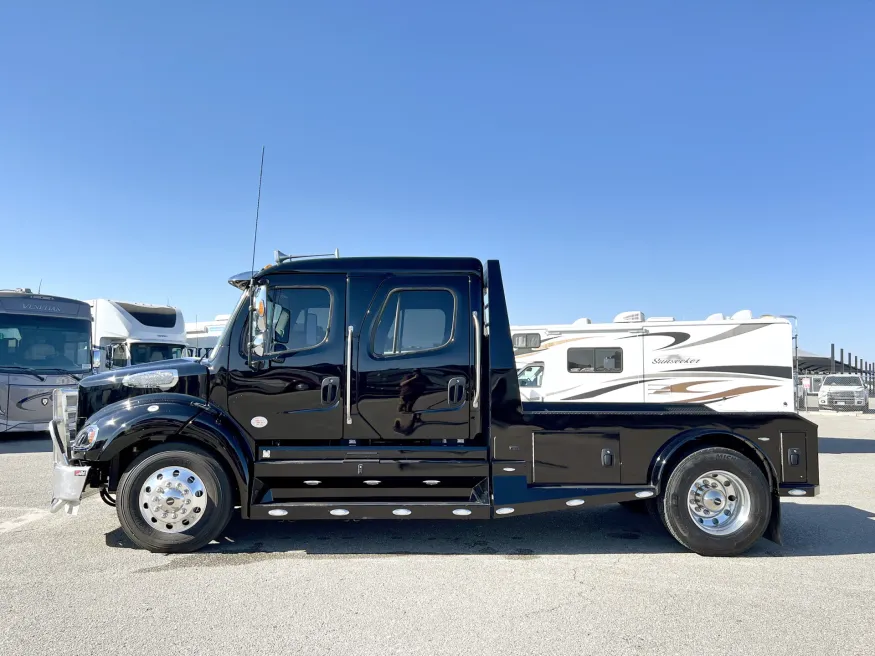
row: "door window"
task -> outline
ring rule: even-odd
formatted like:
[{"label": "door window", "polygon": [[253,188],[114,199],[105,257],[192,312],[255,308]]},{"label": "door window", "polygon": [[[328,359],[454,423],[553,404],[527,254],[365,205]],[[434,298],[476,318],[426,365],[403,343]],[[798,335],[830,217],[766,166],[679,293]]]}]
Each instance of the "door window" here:
[{"label": "door window", "polygon": [[427,290],[396,290],[389,295],[376,326],[372,350],[376,356],[396,356],[436,350],[444,347],[449,344],[453,337],[456,299],[453,293],[445,289],[431,289]]},{"label": "door window", "polygon": [[327,339],[331,308],[331,295],[326,288],[270,288],[268,295],[271,326],[270,345],[270,352],[277,353],[307,349],[320,345]]},{"label": "door window", "polygon": [[518,376],[519,383],[521,387],[531,387],[536,388],[541,387],[544,370],[544,365],[529,365],[519,371]]}]

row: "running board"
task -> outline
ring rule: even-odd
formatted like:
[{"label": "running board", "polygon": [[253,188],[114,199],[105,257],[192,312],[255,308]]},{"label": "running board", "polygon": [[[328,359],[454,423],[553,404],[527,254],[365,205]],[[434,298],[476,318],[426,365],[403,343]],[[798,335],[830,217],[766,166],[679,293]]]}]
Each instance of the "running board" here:
[{"label": "running board", "polygon": [[400,503],[336,503],[295,502],[291,503],[278,503],[256,504],[250,507],[249,517],[253,519],[272,520],[322,520],[326,519],[347,520],[380,519],[452,519],[456,520],[475,519],[489,519],[491,515],[491,506],[487,503]]}]

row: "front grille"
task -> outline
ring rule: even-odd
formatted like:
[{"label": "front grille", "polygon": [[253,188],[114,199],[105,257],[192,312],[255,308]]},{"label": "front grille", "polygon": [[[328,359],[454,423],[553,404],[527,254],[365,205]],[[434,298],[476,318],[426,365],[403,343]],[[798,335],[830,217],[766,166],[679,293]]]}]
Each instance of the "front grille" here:
[{"label": "front grille", "polygon": [[828,393],[828,399],[830,402],[835,401],[854,401],[855,397],[854,392],[850,391],[837,391]]},{"label": "front grille", "polygon": [[58,427],[62,439],[65,443],[73,439],[76,433],[76,429],[78,398],[78,388],[62,388],[54,390],[53,395],[53,420],[57,422]]}]

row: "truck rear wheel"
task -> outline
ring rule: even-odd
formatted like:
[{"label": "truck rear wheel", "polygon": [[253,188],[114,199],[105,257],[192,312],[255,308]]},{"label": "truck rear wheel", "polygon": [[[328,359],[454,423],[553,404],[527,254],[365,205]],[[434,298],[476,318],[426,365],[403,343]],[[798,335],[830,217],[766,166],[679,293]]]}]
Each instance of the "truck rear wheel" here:
[{"label": "truck rear wheel", "polygon": [[136,458],[122,476],[117,491],[117,514],[124,532],[135,544],[152,552],[189,552],[199,549],[217,537],[228,523],[233,507],[232,488],[228,476],[222,466],[207,452],[191,445],[169,443],[154,448]]},{"label": "truck rear wheel", "polygon": [[676,540],[692,551],[704,556],[730,556],[745,552],[764,534],[770,518],[772,498],[767,481],[761,470],[748,458],[736,451],[720,447],[709,447],[697,451],[684,458],[671,473],[663,493],[658,500],[659,514],[665,526]]}]

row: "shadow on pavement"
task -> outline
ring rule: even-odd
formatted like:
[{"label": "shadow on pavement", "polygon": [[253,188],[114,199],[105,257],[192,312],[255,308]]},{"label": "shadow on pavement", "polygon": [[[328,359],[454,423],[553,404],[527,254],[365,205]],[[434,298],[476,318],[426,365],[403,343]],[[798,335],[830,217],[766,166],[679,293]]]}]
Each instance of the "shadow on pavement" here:
[{"label": "shadow on pavement", "polygon": [[839,454],[862,453],[875,453],[875,439],[848,438],[819,437],[819,452],[823,454]]},{"label": "shadow on pavement", "polygon": [[[387,521],[377,520],[357,522],[327,521],[275,522],[242,520],[236,513],[219,541],[190,556],[172,561],[174,567],[241,564],[303,552],[309,557],[331,556],[366,557],[417,555],[496,555],[514,559],[529,559],[543,555],[684,553],[684,549],[656,521],[645,515],[636,515],[616,506],[607,506],[586,511],[569,511],[491,521]],[[784,547],[762,539],[743,557],[760,558],[766,557],[825,556],[875,553],[875,514],[848,506],[784,502],[782,506]],[[106,545],[117,548],[135,548],[119,528],[106,534]]]},{"label": "shadow on pavement", "polygon": [[0,434],[0,455],[11,454],[38,453],[51,452],[51,444],[48,432],[43,433],[16,433]]}]

